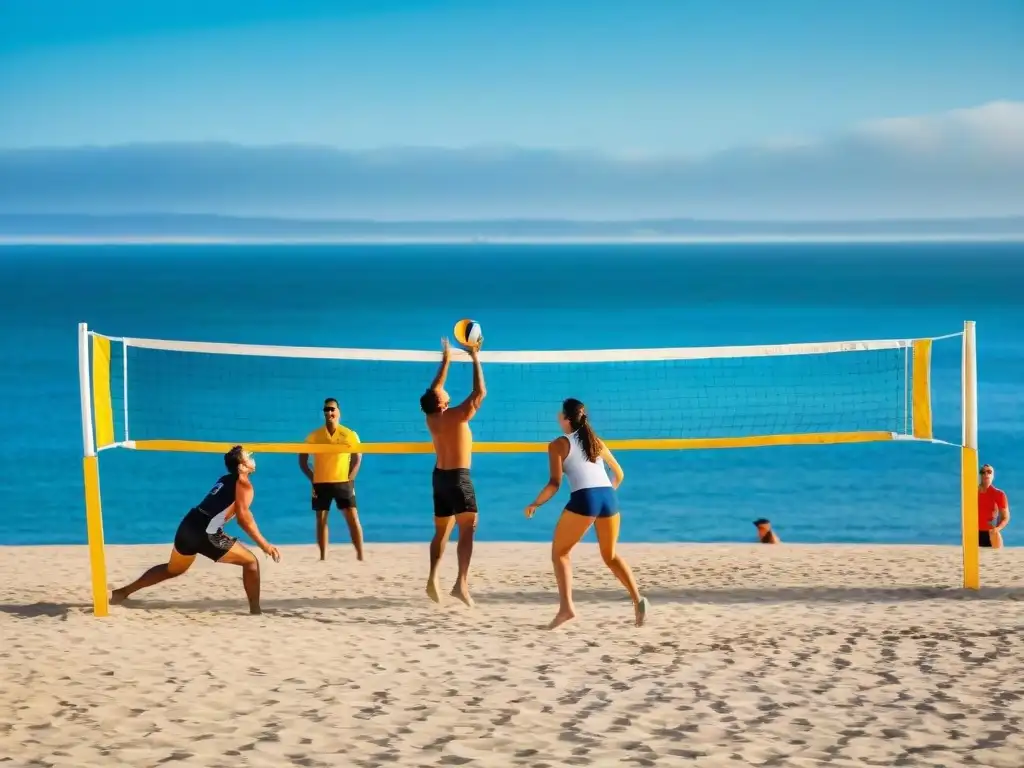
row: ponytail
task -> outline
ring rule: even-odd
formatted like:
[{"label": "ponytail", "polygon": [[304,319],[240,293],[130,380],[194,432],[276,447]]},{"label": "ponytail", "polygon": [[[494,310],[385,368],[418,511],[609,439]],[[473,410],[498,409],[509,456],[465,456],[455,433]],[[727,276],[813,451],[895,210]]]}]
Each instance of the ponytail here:
[{"label": "ponytail", "polygon": [[583,402],[570,397],[563,402],[563,413],[568,421],[572,430],[576,433],[581,448],[589,462],[595,462],[600,456],[603,449],[603,444],[591,426]]}]

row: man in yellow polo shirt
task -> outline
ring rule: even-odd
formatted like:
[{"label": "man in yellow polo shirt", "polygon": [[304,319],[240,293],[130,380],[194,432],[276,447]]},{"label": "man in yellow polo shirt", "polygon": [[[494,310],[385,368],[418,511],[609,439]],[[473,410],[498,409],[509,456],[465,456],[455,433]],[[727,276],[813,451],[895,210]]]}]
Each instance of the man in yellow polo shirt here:
[{"label": "man in yellow polo shirt", "polygon": [[[332,499],[345,517],[358,560],[363,561],[363,535],[358,516],[354,482],[361,464],[361,456],[357,453],[313,454],[313,469],[309,467],[309,454],[299,454],[299,467],[312,484],[312,509],[316,514],[317,539],[321,560],[325,560],[328,541],[328,515]],[[359,442],[358,435],[352,430],[340,424],[340,408],[337,399],[327,398],[323,404],[324,425],[307,436],[305,442],[313,444],[345,444]]]}]

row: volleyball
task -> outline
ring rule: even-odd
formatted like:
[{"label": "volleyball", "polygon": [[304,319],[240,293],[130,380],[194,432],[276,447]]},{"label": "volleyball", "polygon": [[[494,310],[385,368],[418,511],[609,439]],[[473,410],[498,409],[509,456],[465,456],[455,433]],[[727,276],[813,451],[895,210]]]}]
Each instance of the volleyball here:
[{"label": "volleyball", "polygon": [[479,323],[471,319],[462,319],[456,323],[454,330],[454,336],[457,342],[463,346],[477,346],[482,339],[482,329]]}]

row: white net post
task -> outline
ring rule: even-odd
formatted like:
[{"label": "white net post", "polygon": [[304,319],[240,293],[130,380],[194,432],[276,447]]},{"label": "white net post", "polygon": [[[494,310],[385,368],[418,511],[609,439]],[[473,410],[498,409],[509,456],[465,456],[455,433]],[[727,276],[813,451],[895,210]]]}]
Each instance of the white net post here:
[{"label": "white net post", "polygon": [[93,430],[89,344],[89,331],[86,323],[78,323],[78,362],[81,415],[83,442],[83,457],[87,458],[96,456]]},{"label": "white net post", "polygon": [[962,343],[962,383],[961,387],[962,409],[961,494],[963,564],[963,588],[980,590],[980,557],[978,535],[978,500],[977,493],[979,466],[978,445],[978,417],[976,344],[975,321],[965,321]]}]

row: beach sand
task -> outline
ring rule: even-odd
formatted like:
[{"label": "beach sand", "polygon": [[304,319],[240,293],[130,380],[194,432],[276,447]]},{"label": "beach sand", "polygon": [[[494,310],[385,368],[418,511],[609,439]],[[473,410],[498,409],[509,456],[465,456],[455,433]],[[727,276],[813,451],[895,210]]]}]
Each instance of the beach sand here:
[{"label": "beach sand", "polygon": [[[90,615],[87,554],[83,547],[0,548],[0,766],[130,766],[612,766],[1000,766],[1020,768],[1024,759],[1024,550],[983,551],[983,591],[960,590],[960,550],[942,547],[679,545],[621,546],[652,606],[648,627],[635,629],[631,605],[591,544],[581,546],[574,557],[579,621],[556,633],[542,630],[557,606],[546,545],[484,543],[476,548],[473,611],[453,600],[438,607],[425,598],[426,545],[367,545],[367,562],[357,564],[348,545],[336,543],[326,563],[318,562],[314,546],[286,547],[281,564],[263,562],[265,616],[247,616],[238,568],[199,561],[188,575],[139,594],[104,620]],[[108,547],[109,582],[120,585],[165,556],[167,547]],[[442,578],[450,586],[455,572],[454,541],[446,554]]]}]

